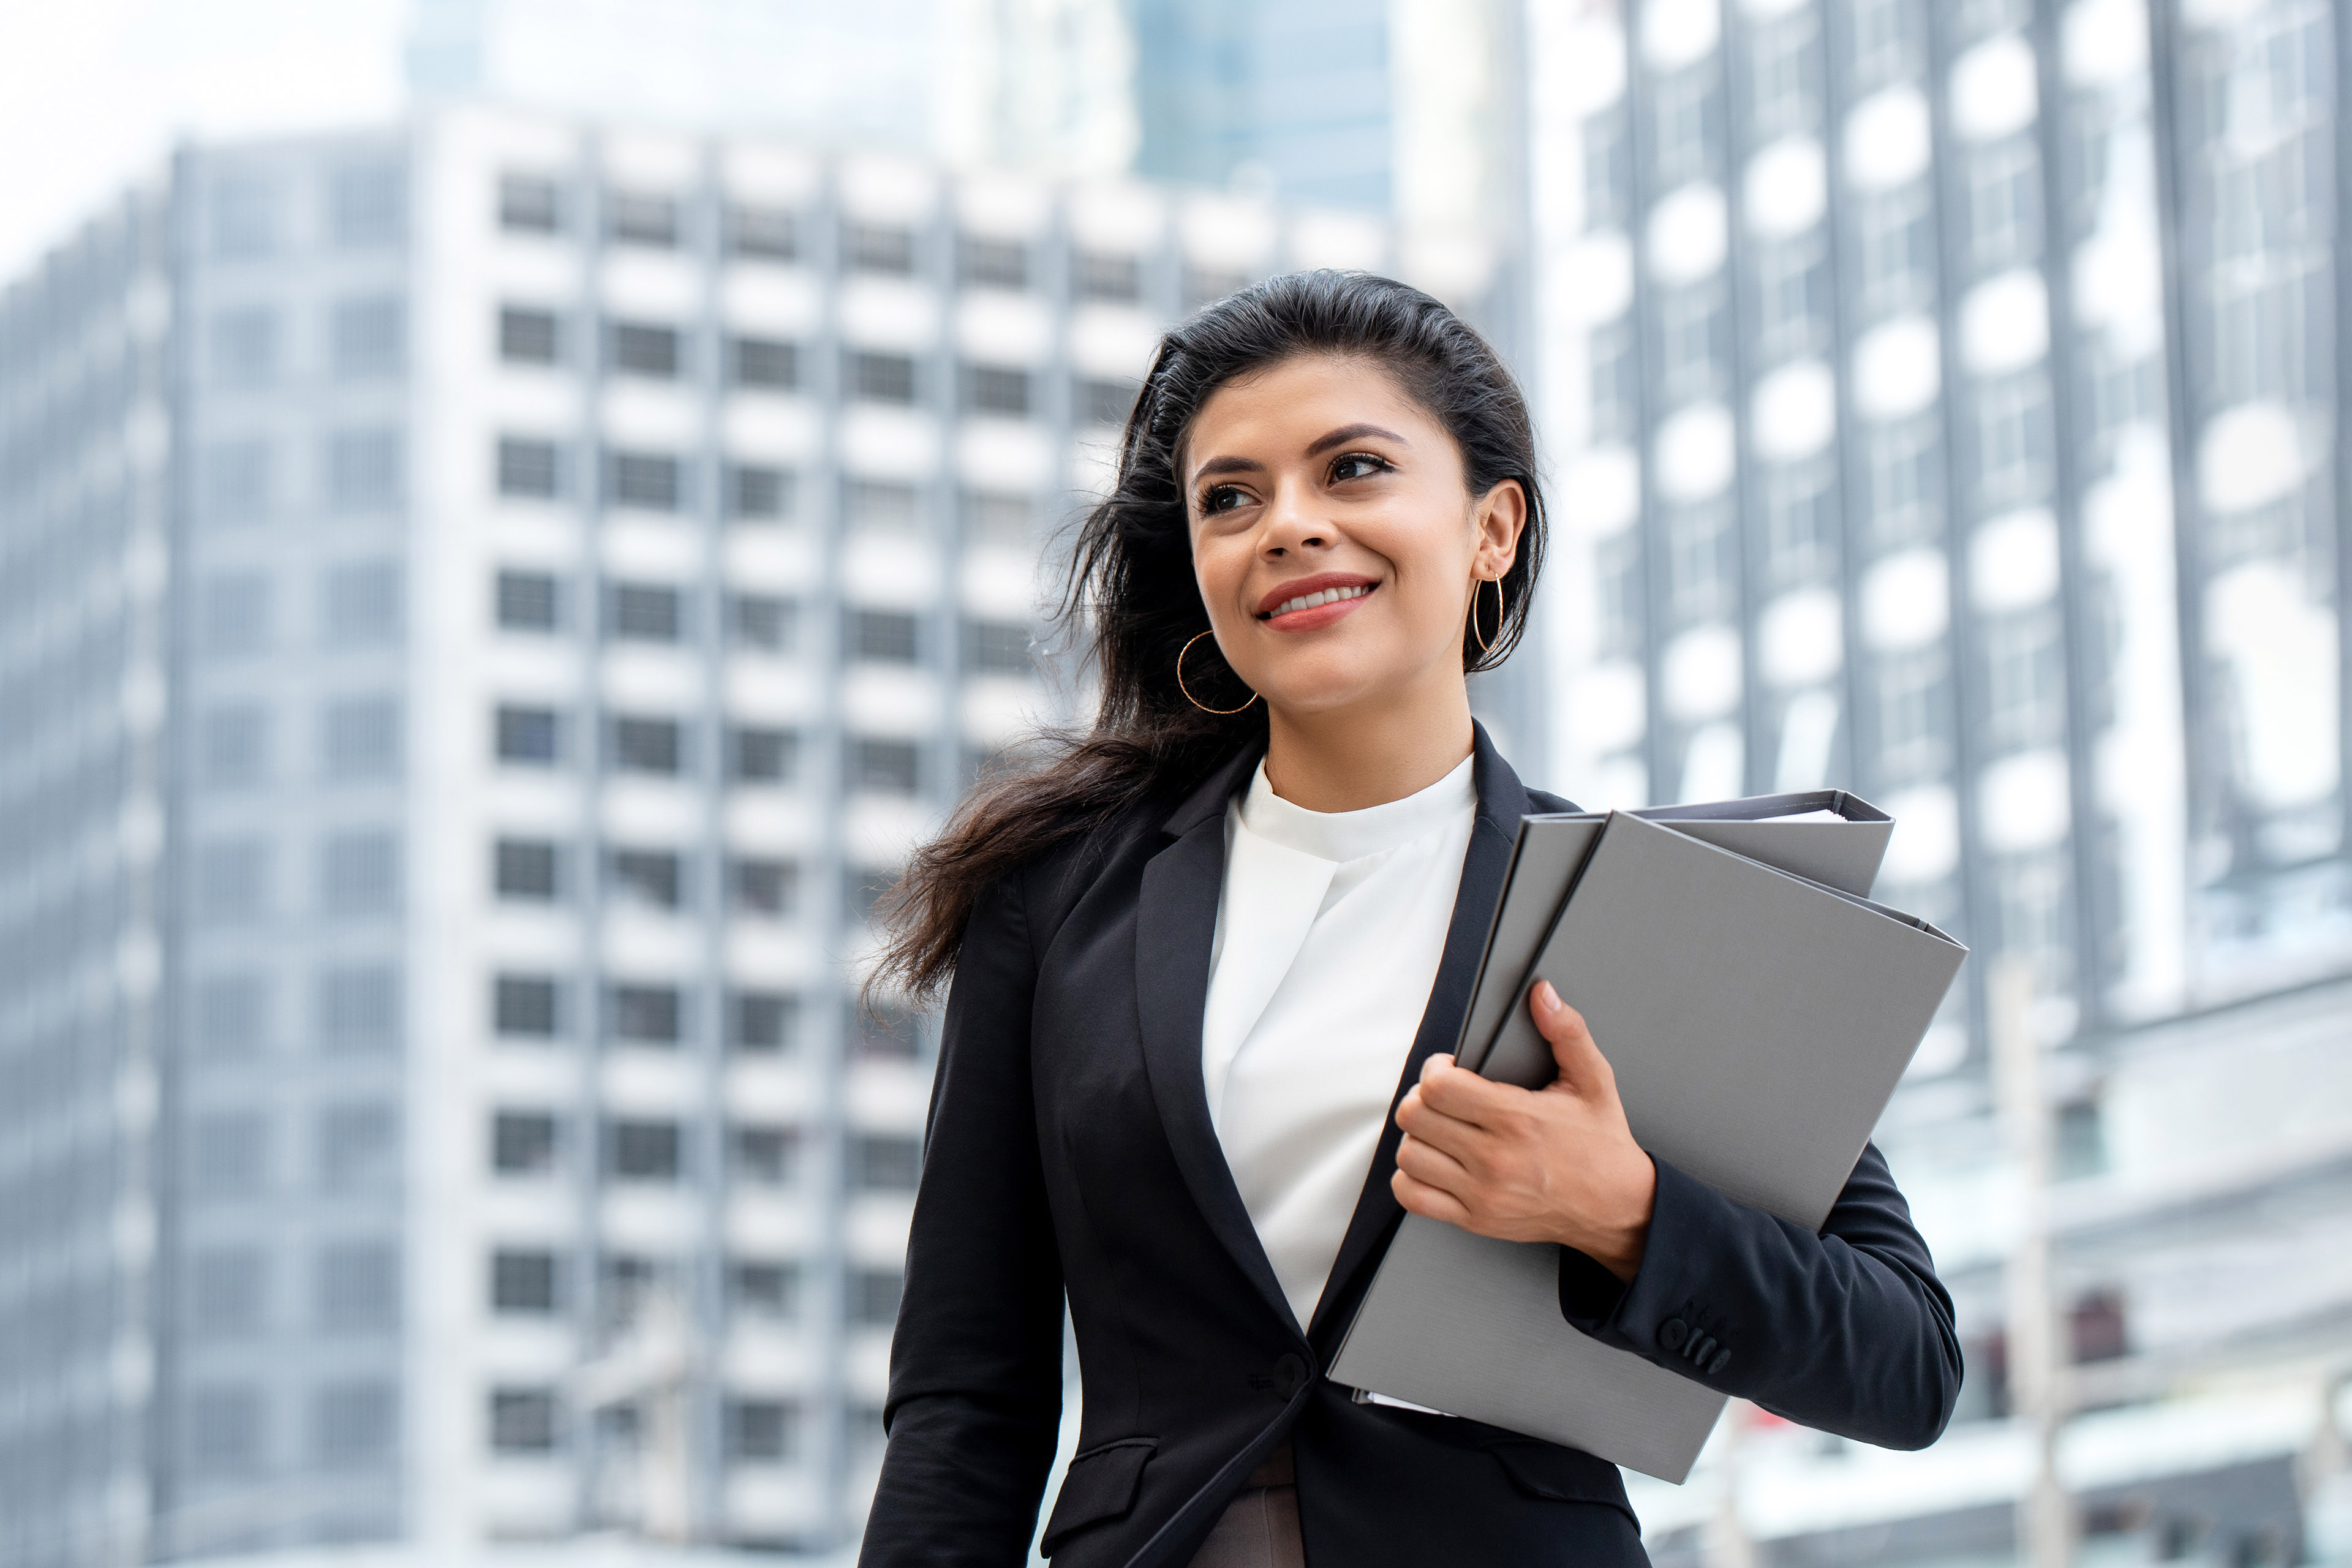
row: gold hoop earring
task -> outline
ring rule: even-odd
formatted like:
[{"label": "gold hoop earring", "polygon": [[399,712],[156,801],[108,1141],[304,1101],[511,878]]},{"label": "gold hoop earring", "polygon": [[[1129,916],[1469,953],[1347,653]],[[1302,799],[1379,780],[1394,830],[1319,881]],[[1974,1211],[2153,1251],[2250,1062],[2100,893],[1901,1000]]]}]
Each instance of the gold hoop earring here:
[{"label": "gold hoop earring", "polygon": [[1230,710],[1216,710],[1208,708],[1191,694],[1182,676],[1183,658],[1192,647],[1203,637],[1213,635],[1211,630],[1204,630],[1187,642],[1180,651],[1176,665],[1176,676],[1181,691],[1193,706],[1205,713],[1219,716],[1228,716],[1244,710],[1257,700],[1257,695],[1254,690],[1250,699],[1240,706]]},{"label": "gold hoop earring", "polygon": [[1497,600],[1497,628],[1496,636],[1499,637],[1507,607],[1500,579],[1474,579],[1474,589],[1469,616],[1470,627],[1482,653],[1491,652],[1491,645],[1479,627],[1478,610],[1484,586],[1490,582],[1496,586]]}]

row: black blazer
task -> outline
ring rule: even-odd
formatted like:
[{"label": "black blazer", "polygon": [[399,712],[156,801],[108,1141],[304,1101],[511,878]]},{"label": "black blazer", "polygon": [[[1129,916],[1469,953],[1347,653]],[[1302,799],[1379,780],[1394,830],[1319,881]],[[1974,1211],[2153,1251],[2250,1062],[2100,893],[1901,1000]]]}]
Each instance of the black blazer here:
[{"label": "black blazer", "polygon": [[[1223,766],[1172,812],[1138,807],[1084,846],[1053,853],[991,889],[972,913],[946,1014],[886,1407],[888,1445],[859,1561],[873,1567],[1023,1563],[1057,1442],[1065,1292],[1082,1364],[1083,1430],[1043,1542],[1061,1568],[1186,1564],[1245,1476],[1286,1436],[1294,1444],[1306,1553],[1314,1564],[1638,1564],[1646,1561],[1617,1468],[1593,1456],[1478,1424],[1362,1404],[1322,1376],[1402,1212],[1389,1189],[1399,1131],[1386,1128],[1313,1322],[1298,1333],[1220,1150],[1205,1105],[1200,1040],[1229,799],[1251,777],[1253,749]],[[1925,1447],[1949,1419],[1962,1372],[1949,1300],[1882,1157],[1866,1148],[1820,1236],[1727,1199],[1662,1162],[1644,1262],[1628,1287],[1580,1254],[1562,1248],[1561,1310],[1584,1332],[1803,1424],[1893,1447]],[[1432,997],[1397,1086],[1400,1098],[1429,1054],[1452,1047],[1521,815],[1572,806],[1523,787],[1480,729],[1475,739],[1476,821]]]}]

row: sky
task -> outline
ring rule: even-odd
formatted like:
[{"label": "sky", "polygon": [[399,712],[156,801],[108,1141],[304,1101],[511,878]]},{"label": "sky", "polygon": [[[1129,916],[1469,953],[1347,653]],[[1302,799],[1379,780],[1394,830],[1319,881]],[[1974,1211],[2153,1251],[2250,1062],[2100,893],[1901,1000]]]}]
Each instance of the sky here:
[{"label": "sky", "polygon": [[410,0],[0,0],[0,281],[16,278],[126,184],[155,177],[176,138],[328,128],[392,115],[403,101],[402,51]]}]

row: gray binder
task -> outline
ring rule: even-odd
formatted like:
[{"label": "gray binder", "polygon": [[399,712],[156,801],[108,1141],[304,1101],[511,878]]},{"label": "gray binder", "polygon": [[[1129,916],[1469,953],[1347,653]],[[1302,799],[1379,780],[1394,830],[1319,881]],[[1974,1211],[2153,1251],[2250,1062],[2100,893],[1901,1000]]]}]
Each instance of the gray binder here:
[{"label": "gray binder", "polygon": [[[1552,1058],[1520,1002],[1528,984],[1547,978],[1586,1016],[1614,1071],[1633,1134],[1643,1146],[1729,1196],[1818,1230],[1965,957],[1966,948],[1933,927],[1861,896],[1875,868],[1829,835],[1886,819],[1850,797],[1839,822],[1663,822],[1629,815],[1527,819],[1464,1031],[1465,1066],[1530,1087],[1552,1078]],[[1582,1335],[1559,1311],[1556,1247],[1485,1239],[1443,1223],[1405,1215],[1328,1375],[1341,1384],[1579,1447],[1672,1482],[1685,1479],[1725,1400],[1707,1386]],[[1475,1045],[1490,985],[1502,998],[1485,1044]],[[1828,873],[1841,887],[1769,864],[1767,857]],[[1706,839],[1730,827],[1747,854]],[[1532,964],[1517,964],[1513,942],[1534,950]]]}]

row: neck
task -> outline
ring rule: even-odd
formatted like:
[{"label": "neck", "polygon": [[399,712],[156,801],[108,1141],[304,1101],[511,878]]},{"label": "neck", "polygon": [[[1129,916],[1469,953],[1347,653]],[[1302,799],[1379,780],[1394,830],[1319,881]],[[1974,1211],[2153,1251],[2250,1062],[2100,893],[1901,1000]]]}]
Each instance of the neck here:
[{"label": "neck", "polygon": [[1465,682],[1458,675],[1426,690],[1405,690],[1381,700],[1317,712],[1292,712],[1269,705],[1269,735],[1265,764],[1268,782],[1278,797],[1308,810],[1329,813],[1364,809],[1406,797],[1440,781],[1472,752],[1474,732]]}]

